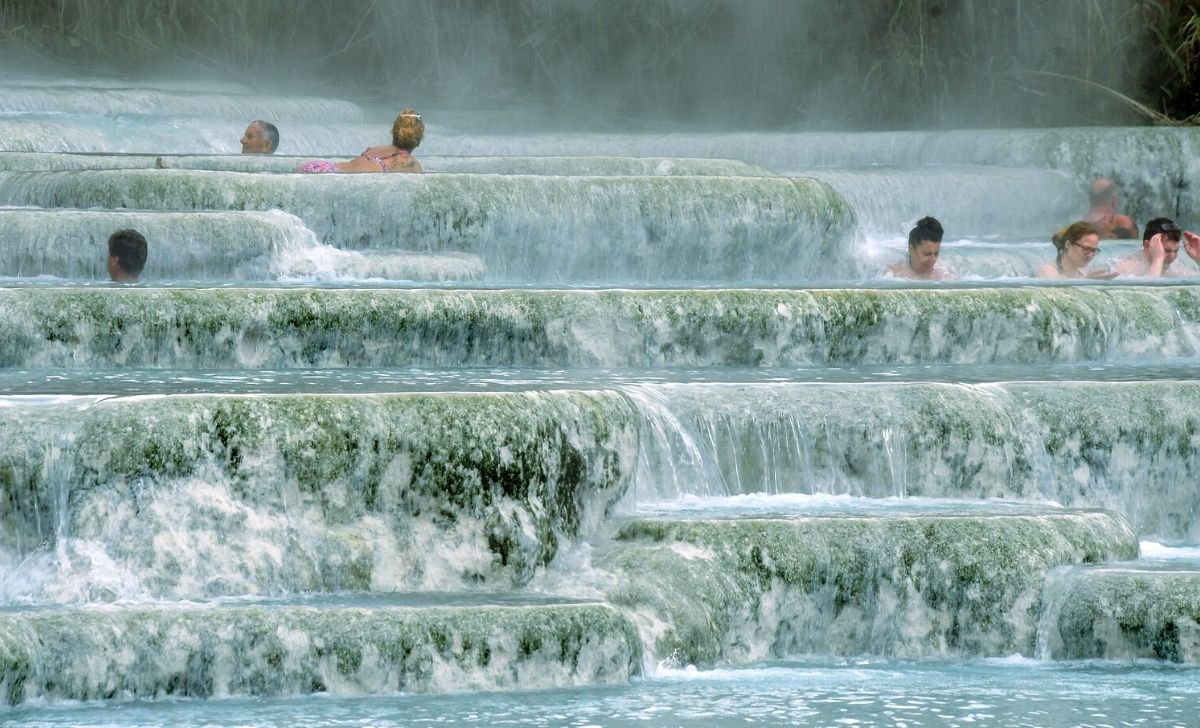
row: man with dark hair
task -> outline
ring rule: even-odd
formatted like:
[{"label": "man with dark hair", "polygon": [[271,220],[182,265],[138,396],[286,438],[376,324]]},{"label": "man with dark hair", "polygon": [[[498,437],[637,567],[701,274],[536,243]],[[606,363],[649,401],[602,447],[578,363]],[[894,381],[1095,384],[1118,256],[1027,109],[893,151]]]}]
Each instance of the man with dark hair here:
[{"label": "man with dark hair", "polygon": [[115,282],[137,282],[147,260],[148,248],[147,242],[143,235],[133,229],[121,229],[113,233],[108,240],[108,270],[111,280]]},{"label": "man with dark hair", "polygon": [[1182,242],[1185,252],[1200,265],[1200,236],[1190,231],[1184,231],[1172,219],[1161,217],[1148,221],[1143,234],[1142,251],[1138,254],[1119,262],[1115,267],[1117,274],[1145,277],[1180,277],[1197,274],[1169,268],[1177,257]]},{"label": "man with dark hair", "polygon": [[278,147],[279,139],[279,133],[276,125],[260,120],[254,120],[246,129],[240,141],[243,154],[273,154]]},{"label": "man with dark hair", "polygon": [[1102,178],[1095,181],[1089,191],[1089,210],[1084,220],[1096,226],[1101,239],[1137,239],[1137,225],[1129,216],[1116,213],[1119,202],[1119,188],[1113,180]]}]

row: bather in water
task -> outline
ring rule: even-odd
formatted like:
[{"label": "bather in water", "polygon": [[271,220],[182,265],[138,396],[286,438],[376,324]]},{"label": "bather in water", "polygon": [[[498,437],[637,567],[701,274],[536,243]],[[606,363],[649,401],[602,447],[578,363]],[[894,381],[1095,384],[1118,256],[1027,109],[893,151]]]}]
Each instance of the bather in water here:
[{"label": "bather in water", "polygon": [[1181,247],[1191,259],[1200,265],[1200,236],[1191,231],[1182,230],[1180,226],[1169,218],[1161,217],[1148,221],[1144,230],[1142,250],[1137,254],[1118,263],[1115,268],[1117,275],[1153,278],[1176,278],[1196,276],[1195,271],[1179,266],[1172,268]]},{"label": "bather in water", "polygon": [[410,154],[420,143],[423,137],[424,125],[421,116],[410,108],[405,108],[392,124],[392,144],[369,147],[354,159],[338,163],[322,160],[311,160],[300,165],[296,171],[306,173],[368,173],[387,172],[420,173],[422,169],[420,163]]},{"label": "bather in water", "polygon": [[1037,272],[1038,278],[1051,279],[1111,279],[1118,274],[1114,271],[1103,269],[1086,270],[1100,251],[1100,230],[1092,222],[1078,221],[1057,231],[1051,239],[1057,251],[1055,262],[1044,264]]},{"label": "bather in water", "polygon": [[930,281],[951,279],[955,277],[953,273],[938,265],[941,243],[944,232],[942,225],[937,219],[928,216],[919,220],[909,234],[907,254],[905,261],[892,265],[887,269],[886,274],[899,278]]}]

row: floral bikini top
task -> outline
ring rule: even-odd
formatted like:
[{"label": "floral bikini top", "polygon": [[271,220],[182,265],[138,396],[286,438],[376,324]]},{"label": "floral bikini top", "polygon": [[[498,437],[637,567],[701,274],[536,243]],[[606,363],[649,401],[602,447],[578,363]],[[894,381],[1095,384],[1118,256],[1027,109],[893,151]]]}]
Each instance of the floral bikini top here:
[{"label": "floral bikini top", "polygon": [[[334,163],[324,160],[310,160],[297,167],[296,171],[303,173],[335,173],[339,170]],[[370,156],[366,153],[371,149],[367,148],[360,156],[375,163],[385,172],[389,171],[387,161],[395,157],[408,158],[412,156],[409,150],[400,150],[391,154],[382,156]]]}]

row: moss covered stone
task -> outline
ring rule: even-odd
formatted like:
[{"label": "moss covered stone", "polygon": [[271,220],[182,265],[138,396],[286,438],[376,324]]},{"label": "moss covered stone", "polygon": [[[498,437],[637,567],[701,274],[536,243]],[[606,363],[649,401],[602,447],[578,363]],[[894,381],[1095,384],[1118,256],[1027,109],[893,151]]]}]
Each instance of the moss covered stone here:
[{"label": "moss covered stone", "polygon": [[615,546],[597,559],[617,582],[607,598],[640,616],[647,629],[649,648],[656,657],[703,665],[809,654],[980,655],[1033,654],[1044,576],[1056,566],[1135,557],[1138,545],[1128,524],[1114,513],[1047,510],[1033,515],[820,517],[768,520],[635,520],[620,527]]},{"label": "moss covered stone", "polygon": [[1046,645],[1049,655],[1056,659],[1098,659],[1121,660],[1150,658],[1194,665],[1200,664],[1200,572],[1184,569],[1102,567],[1090,569],[1078,569],[1063,577],[1067,582],[1058,592]]},{"label": "moss covered stone", "polygon": [[0,292],[0,363],[6,366],[267,368],[367,366],[785,366],[815,364],[962,363],[1036,363],[1190,354],[1196,323],[1182,302],[1198,296],[1190,288],[1104,288],[1088,289],[1030,288],[915,290],[470,291],[404,290],[78,290],[10,289]]},{"label": "moss covered stone", "polygon": [[217,608],[128,608],[102,611],[8,612],[0,616],[0,683],[10,704],[41,698],[78,700],[178,696],[208,697],[238,695],[274,696],[309,693],[315,688],[364,693],[439,692],[469,689],[543,688],[620,683],[640,673],[642,654],[635,629],[615,610],[600,604],[550,604],[525,606],[321,608],[277,606],[252,606]]}]

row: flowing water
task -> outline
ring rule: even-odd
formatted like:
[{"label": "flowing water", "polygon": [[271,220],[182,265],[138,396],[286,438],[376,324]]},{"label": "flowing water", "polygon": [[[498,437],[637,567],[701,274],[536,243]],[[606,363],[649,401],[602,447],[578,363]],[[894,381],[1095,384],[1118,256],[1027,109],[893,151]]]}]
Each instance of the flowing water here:
[{"label": "flowing water", "polygon": [[[0,724],[31,726],[536,725],[1193,726],[1200,707],[1200,267],[1182,255],[1170,280],[1045,283],[1031,276],[1053,253],[1048,234],[1084,213],[1090,180],[1117,175],[1136,220],[1167,213],[1192,226],[1200,213],[1186,191],[1200,173],[1200,134],[1190,129],[1113,128],[873,133],[497,134],[429,121],[421,175],[293,175],[304,158],[350,156],[387,136],[388,116],[338,100],[262,97],[239,85],[132,86],[114,80],[29,78],[6,81],[0,99],[0,534]],[[880,273],[904,255],[906,229],[927,213],[943,219],[954,282],[914,285]],[[116,228],[137,227],[150,241],[149,262],[139,285],[107,283],[104,241]],[[272,118],[284,133],[279,156],[235,155],[246,121]],[[1104,241],[1101,265],[1139,253],[1135,241]]]}]

